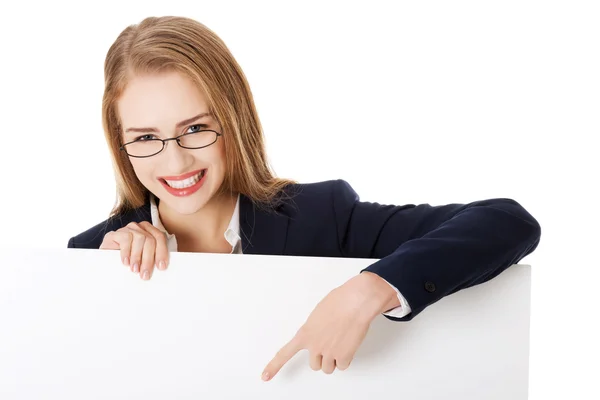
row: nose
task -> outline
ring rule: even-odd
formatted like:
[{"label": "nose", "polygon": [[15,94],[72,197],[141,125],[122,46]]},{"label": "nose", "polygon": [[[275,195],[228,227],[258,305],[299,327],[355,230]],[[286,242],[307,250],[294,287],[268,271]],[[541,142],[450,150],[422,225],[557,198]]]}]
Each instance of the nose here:
[{"label": "nose", "polygon": [[167,163],[167,167],[169,171],[174,174],[180,173],[187,172],[187,168],[193,163],[193,157],[188,150],[183,148],[179,146],[176,140],[170,140],[165,143],[165,147],[162,152],[162,157]]}]

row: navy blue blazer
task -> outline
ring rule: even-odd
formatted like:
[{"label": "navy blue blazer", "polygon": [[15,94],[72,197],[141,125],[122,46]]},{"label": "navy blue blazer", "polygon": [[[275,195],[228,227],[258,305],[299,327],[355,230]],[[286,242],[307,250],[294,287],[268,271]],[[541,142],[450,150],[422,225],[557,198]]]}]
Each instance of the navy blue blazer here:
[{"label": "navy blue blazer", "polygon": [[[476,201],[471,203],[434,206],[428,204],[388,205],[360,201],[358,195],[345,180],[335,180],[315,183],[291,185],[284,190],[291,198],[283,202],[272,212],[259,208],[246,196],[240,194],[240,233],[243,254],[368,258],[378,259],[363,270],[377,274],[396,287],[408,301],[413,312],[401,318],[386,316],[389,320],[410,321],[427,307],[444,297],[460,290],[488,281],[535,250],[540,240],[541,230],[539,223],[516,201],[504,198]],[[111,218],[70,239],[68,248],[99,248],[106,232],[117,230],[131,222],[151,221],[150,207],[148,201],[144,206],[116,217]]]}]

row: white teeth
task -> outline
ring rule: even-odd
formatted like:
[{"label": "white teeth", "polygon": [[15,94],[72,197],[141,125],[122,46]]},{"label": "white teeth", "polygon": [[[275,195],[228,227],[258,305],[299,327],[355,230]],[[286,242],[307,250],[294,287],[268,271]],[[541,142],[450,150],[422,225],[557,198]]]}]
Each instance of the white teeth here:
[{"label": "white teeth", "polygon": [[181,189],[193,186],[195,184],[204,176],[205,170],[202,170],[200,173],[184,180],[175,181],[165,180],[170,187],[178,189]]}]

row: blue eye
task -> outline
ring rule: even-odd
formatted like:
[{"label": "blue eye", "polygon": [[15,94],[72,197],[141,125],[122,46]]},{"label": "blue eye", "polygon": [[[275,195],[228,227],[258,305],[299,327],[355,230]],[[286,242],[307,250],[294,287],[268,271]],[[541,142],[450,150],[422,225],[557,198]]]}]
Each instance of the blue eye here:
[{"label": "blue eye", "polygon": [[136,138],[135,141],[145,141],[153,139],[154,135],[150,134],[145,134],[147,135],[143,135]]},{"label": "blue eye", "polygon": [[[200,124],[195,124],[197,125],[192,125],[188,128],[188,132],[187,133],[194,133],[208,128],[208,125]],[[190,131],[191,129],[191,132]]]}]

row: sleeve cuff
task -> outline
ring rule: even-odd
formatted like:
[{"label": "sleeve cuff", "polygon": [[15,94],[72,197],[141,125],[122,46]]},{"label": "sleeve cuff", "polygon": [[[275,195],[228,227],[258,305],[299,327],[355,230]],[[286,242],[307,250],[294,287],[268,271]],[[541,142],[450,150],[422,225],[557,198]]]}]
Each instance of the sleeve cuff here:
[{"label": "sleeve cuff", "polygon": [[386,284],[387,283],[396,291],[398,298],[400,302],[400,306],[387,311],[382,314],[384,315],[399,318],[401,318],[411,313],[411,309],[407,301],[397,288],[391,284],[386,280]]}]

